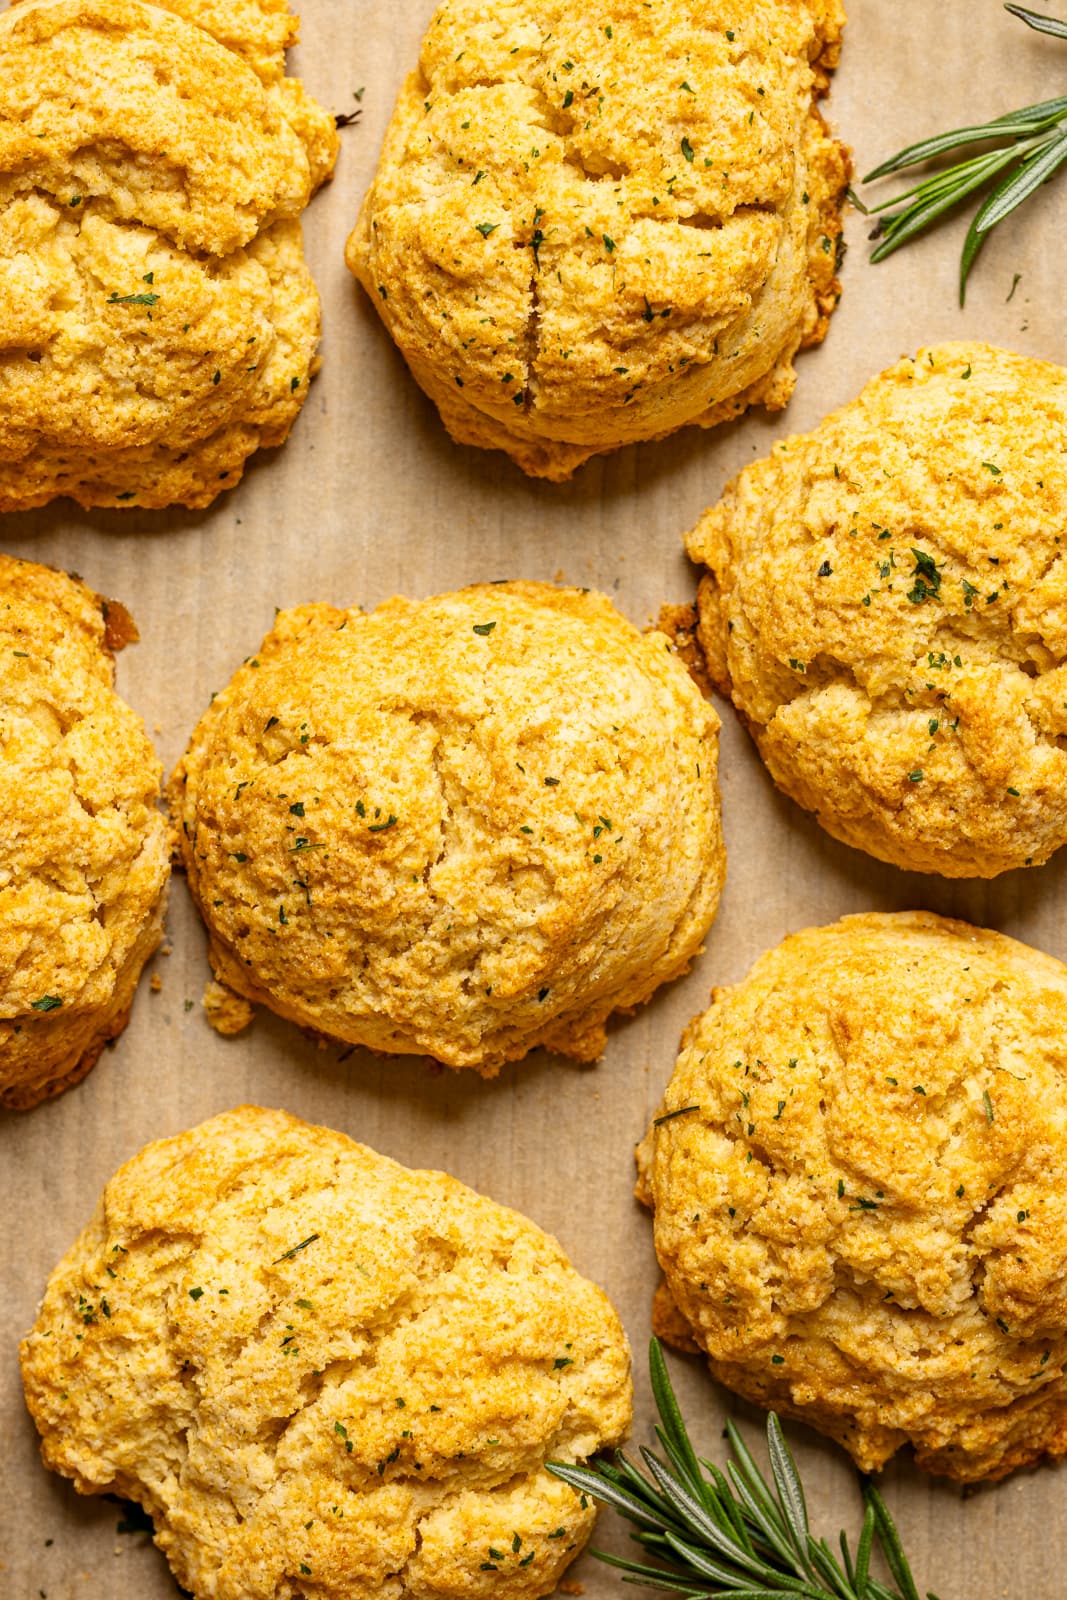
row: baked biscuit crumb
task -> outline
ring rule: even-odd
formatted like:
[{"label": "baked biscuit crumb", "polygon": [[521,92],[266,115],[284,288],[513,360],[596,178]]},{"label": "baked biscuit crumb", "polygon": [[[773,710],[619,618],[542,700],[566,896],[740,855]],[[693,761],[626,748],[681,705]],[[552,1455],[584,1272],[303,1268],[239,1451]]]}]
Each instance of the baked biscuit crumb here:
[{"label": "baked biscuit crumb", "polygon": [[927,349],[891,368],[808,435],[783,440],[769,457],[744,469],[688,538],[689,555],[709,569],[699,589],[700,638],[715,686],[733,699],[778,786],[815,816],[833,837],[901,868],[953,877],[985,877],[1046,861],[1067,837],[1067,371],[1054,365],[971,342]]},{"label": "baked biscuit crumb", "polygon": [[327,1600],[351,1597],[530,1600],[549,1594],[590,1535],[595,1506],[544,1470],[546,1459],[575,1463],[621,1443],[631,1421],[630,1352],[607,1297],[574,1270],[557,1243],[530,1222],[438,1172],[410,1171],[337,1133],[247,1106],[146,1148],[112,1178],[93,1219],[51,1277],[36,1325],[22,1345],[22,1376],[46,1463],[85,1493],[117,1493],[144,1506],[178,1582],[201,1600],[269,1600],[311,1591]]},{"label": "baked biscuit crumb", "polygon": [[836,276],[848,159],[814,108],[837,58],[844,15],[838,0],[677,0],[668,6],[616,0],[592,14],[560,0],[445,0],[429,25],[419,63],[400,94],[375,178],[349,242],[346,259],[453,437],[460,443],[503,449],[528,474],[562,481],[591,456],[637,441],[659,438],[688,423],[712,426],[758,402],[777,410],[791,397],[796,350],[822,340],[840,291]]},{"label": "baked biscuit crumb", "polygon": [[667,1282],[656,1297],[656,1331],[685,1348],[702,1347],[715,1377],[747,1399],[810,1423],[842,1444],[866,1473],[879,1468],[903,1445],[912,1445],[919,1467],[965,1482],[992,1478],[1067,1452],[1067,1299],[1062,1266],[1067,1244],[1067,966],[999,934],[923,913],[859,915],[794,935],[759,960],[741,984],[715,991],[710,1009],[690,1023],[662,1106],[639,1151],[639,1197],[654,1209],[656,1251]]},{"label": "baked biscuit crumb", "polygon": [[0,555],[0,813],[6,821],[0,846],[0,1106],[25,1109],[77,1082],[96,1062],[105,1044],[124,1030],[143,965],[160,943],[169,872],[169,830],[158,808],[161,770],[141,721],[113,690],[114,662],[106,642],[105,603],[81,582],[46,567]]},{"label": "baked biscuit crumb", "polygon": [[586,1062],[602,1054],[608,1016],[641,1005],[660,985],[687,971],[716,912],[725,870],[717,780],[718,720],[661,634],[641,635],[603,596],[529,582],[479,586],[419,602],[394,598],[369,615],[315,604],[279,613],[271,632],[203,716],[168,790],[190,888],[208,927],[213,971],[226,987],[320,1033],[383,1052],[418,1053],[490,1076],[539,1045]]},{"label": "baked biscuit crumb", "polygon": [[295,34],[295,20],[276,6],[188,1],[158,7],[131,0],[31,0],[0,16],[0,252],[5,262],[0,301],[0,511],[23,510],[67,494],[86,507],[203,507],[239,480],[251,452],[285,441],[317,365],[320,303],[303,258],[300,216],[314,189],[331,171],[338,142],[332,119],[284,75],[284,50]]},{"label": "baked biscuit crumb", "polygon": [[212,981],[205,986],[202,1005],[208,1021],[212,1028],[221,1035],[228,1037],[235,1036],[245,1030],[254,1021],[254,1009],[248,1001],[222,984]]}]

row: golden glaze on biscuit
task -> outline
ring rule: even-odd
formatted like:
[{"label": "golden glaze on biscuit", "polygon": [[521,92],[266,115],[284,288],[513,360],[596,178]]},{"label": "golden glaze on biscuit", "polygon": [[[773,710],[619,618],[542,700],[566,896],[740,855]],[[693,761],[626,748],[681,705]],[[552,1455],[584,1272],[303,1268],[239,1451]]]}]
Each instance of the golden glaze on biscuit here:
[{"label": "golden glaze on biscuit", "polygon": [[711,1008],[690,1025],[659,1115],[639,1151],[640,1195],[655,1211],[655,1247],[667,1281],[655,1317],[662,1336],[706,1350],[713,1375],[743,1396],[810,1423],[845,1446],[865,1472],[881,1467],[902,1445],[912,1444],[920,1467],[964,1481],[996,1477],[1067,1450],[1067,967],[996,933],[922,913],[854,916],[794,935],[758,961],[743,983],[714,992]]},{"label": "golden glaze on biscuit", "polygon": [[286,439],[317,363],[320,305],[303,257],[300,215],[316,185],[329,175],[337,148],[332,120],[284,75],[284,51],[296,25],[277,4],[223,6],[187,0],[163,7],[127,0],[30,0],[0,16],[0,252],[5,262],[0,307],[0,510],[24,509],[67,494],[84,506],[205,506],[239,480],[248,454]]},{"label": "golden glaze on biscuit", "polygon": [[622,1442],[631,1420],[629,1356],[624,1333],[606,1297],[573,1269],[557,1243],[533,1224],[438,1172],[408,1170],[337,1133],[247,1106],[148,1147],[114,1175],[91,1222],[53,1274],[35,1328],[22,1345],[22,1374],[46,1463],[85,1493],[113,1492],[137,1500],[155,1520],[156,1536],[179,1582],[200,1600],[269,1600],[300,1595],[391,1600],[531,1600],[550,1593],[592,1530],[594,1506],[544,1471],[546,1458],[574,1462]]},{"label": "golden glaze on biscuit", "polygon": [[169,787],[190,887],[209,928],[211,963],[224,984],[306,1026],[381,1051],[424,1053],[489,1075],[539,1045],[588,1061],[600,1056],[610,1013],[635,1006],[688,968],[717,909],[725,867],[716,772],[718,721],[661,634],[642,635],[601,596],[537,583],[480,586],[421,602],[394,598],[369,615],[316,604],[281,613],[267,639],[207,710]]},{"label": "golden glaze on biscuit", "polygon": [[160,942],[169,870],[168,830],[158,807],[161,771],[141,721],[113,690],[114,665],[106,640],[104,603],[83,584],[49,568],[0,555],[0,875],[0,1106],[27,1108],[75,1083],[93,1066],[106,1042],[124,1029],[142,967]]},{"label": "golden glaze on biscuit", "polygon": [[695,423],[709,427],[757,402],[780,409],[792,393],[797,348],[821,341],[837,297],[836,260],[847,159],[813,108],[837,57],[844,16],[838,0],[676,0],[652,7],[639,0],[616,0],[592,14],[559,0],[446,0],[430,23],[418,66],[401,91],[374,182],[348,246],[346,259],[456,440],[506,451],[528,474],[563,480],[592,455]]},{"label": "golden glaze on biscuit", "polygon": [[688,538],[689,554],[710,569],[699,588],[700,637],[714,682],[742,714],[776,783],[837,838],[899,867],[954,877],[987,877],[1047,859],[1067,837],[1067,372],[1054,365],[968,342],[935,347],[888,370],[807,436],[788,439],[740,474]]}]

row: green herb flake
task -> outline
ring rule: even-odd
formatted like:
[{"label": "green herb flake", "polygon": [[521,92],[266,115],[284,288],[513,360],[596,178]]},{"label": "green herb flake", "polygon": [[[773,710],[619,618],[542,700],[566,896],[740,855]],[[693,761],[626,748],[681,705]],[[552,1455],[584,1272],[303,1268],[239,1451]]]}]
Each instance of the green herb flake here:
[{"label": "green herb flake", "polygon": [[300,1252],[319,1239],[320,1235],[316,1232],[311,1235],[287,1251],[281,1256],[271,1263],[271,1265],[276,1265],[293,1258]]},{"label": "green herb flake", "polygon": [[927,552],[912,547],[911,553],[915,561],[913,572],[914,582],[912,589],[907,593],[908,600],[914,604],[920,604],[927,600],[940,597],[941,575],[932,556]]},{"label": "green herb flake", "polygon": [[702,1109],[699,1104],[693,1104],[669,1112],[654,1119],[653,1126],[660,1126],[679,1117],[698,1112]]}]

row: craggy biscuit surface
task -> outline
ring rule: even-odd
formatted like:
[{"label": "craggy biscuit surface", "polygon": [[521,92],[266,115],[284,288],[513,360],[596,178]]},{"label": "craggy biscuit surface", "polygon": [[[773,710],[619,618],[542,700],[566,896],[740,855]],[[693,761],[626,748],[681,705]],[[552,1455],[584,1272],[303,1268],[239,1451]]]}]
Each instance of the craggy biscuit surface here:
[{"label": "craggy biscuit surface", "polygon": [[46,1462],[84,1493],[115,1492],[142,1504],[179,1582],[199,1600],[295,1600],[299,1597],[466,1600],[548,1595],[591,1531],[594,1507],[544,1470],[547,1458],[575,1462],[622,1441],[631,1418],[629,1355],[624,1334],[605,1295],[573,1270],[558,1244],[530,1222],[438,1172],[409,1170],[335,1132],[247,1106],[144,1149],[112,1178],[92,1221],[53,1273],[35,1328],[22,1344],[22,1375]]},{"label": "craggy biscuit surface", "polygon": [[888,370],[809,435],[784,440],[770,457],[743,470],[688,538],[689,554],[710,569],[699,591],[700,637],[713,678],[746,720],[775,782],[838,839],[905,869],[985,878],[1048,858],[1067,838],[1067,372],[1056,366],[971,342],[928,349]]},{"label": "craggy biscuit surface", "polygon": [[331,119],[284,75],[284,48],[294,34],[293,20],[276,4],[201,5],[191,0],[161,7],[134,0],[30,0],[0,15],[0,253],[5,263],[0,295],[0,510],[25,509],[68,494],[85,506],[203,506],[240,479],[246,457],[259,447],[283,442],[302,404],[316,363],[320,303],[303,258],[300,213],[334,162],[337,135]]},{"label": "craggy biscuit surface", "polygon": [[714,992],[711,1008],[690,1025],[659,1115],[639,1151],[641,1197],[655,1209],[655,1246],[666,1280],[655,1318],[663,1336],[706,1350],[713,1375],[743,1396],[808,1422],[838,1440],[868,1472],[910,1443],[922,1468],[964,1481],[996,1477],[1067,1449],[1067,967],[999,934],[922,913],[850,916],[830,927],[800,932],[760,959],[743,983]]},{"label": "craggy biscuit surface", "polygon": [[716,911],[725,868],[716,773],[718,721],[661,634],[642,635],[600,595],[527,582],[476,587],[420,602],[394,598],[369,615],[314,604],[278,614],[273,631],[202,718],[169,789],[189,884],[209,928],[211,962],[222,983],[310,1028],[382,1051],[423,1053],[488,1074],[540,1044],[587,1061],[602,1053],[608,1014],[644,1002],[660,984],[687,970]]},{"label": "craggy biscuit surface", "polygon": [[792,394],[795,351],[822,338],[837,295],[835,272],[847,159],[813,108],[837,56],[844,17],[838,0],[675,0],[655,5],[619,0],[592,12],[557,0],[445,0],[429,26],[418,67],[402,90],[346,259],[456,440],[503,450],[531,475],[563,480],[592,455],[695,423],[708,427],[758,402],[779,409]]},{"label": "craggy biscuit surface", "polygon": [[141,722],[112,689],[114,669],[107,643],[103,602],[81,583],[48,568],[0,555],[0,941],[0,1106],[26,1108],[74,1083],[92,1067],[107,1040],[123,1031],[143,964],[159,944],[169,870],[167,825],[157,807],[161,770]]}]

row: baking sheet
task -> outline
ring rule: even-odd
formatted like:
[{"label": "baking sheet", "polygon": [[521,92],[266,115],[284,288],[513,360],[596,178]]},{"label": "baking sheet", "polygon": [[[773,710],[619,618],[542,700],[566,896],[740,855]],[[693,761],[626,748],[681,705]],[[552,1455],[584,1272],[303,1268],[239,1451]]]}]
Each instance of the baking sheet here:
[{"label": "baking sheet", "polygon": [[[119,659],[118,688],[143,715],[169,769],[210,696],[269,629],[275,608],[313,599],[371,606],[396,591],[421,595],[491,578],[556,579],[603,588],[640,625],[695,588],[680,538],[733,472],[785,433],[806,429],[899,355],[940,338],[975,337],[1067,362],[1067,324],[1056,254],[1067,214],[1067,179],[998,231],[981,257],[965,311],[955,303],[960,225],[940,232],[877,269],[867,263],[867,219],[851,216],[843,300],[824,348],[800,358],[798,392],[785,415],[755,414],[711,435],[695,429],[594,462],[565,487],[529,482],[502,456],[454,447],[344,267],[342,251],[403,75],[413,65],[433,0],[306,0],[295,68],[322,102],[339,112],[362,106],[362,121],[345,131],[336,177],[306,214],[307,252],[325,304],[324,366],[288,445],[258,458],[241,485],[205,513],[80,513],[70,502],[0,520],[0,549],[79,571],[93,587],[130,605],[143,637]],[[52,1266],[85,1221],[112,1170],[144,1144],[248,1099],[336,1127],[409,1165],[443,1168],[556,1233],[579,1269],[606,1287],[634,1345],[638,1408],[634,1442],[650,1436],[644,1351],[656,1273],[649,1220],[632,1198],[633,1150],[670,1074],[681,1028],[715,983],[733,981],[788,931],[862,909],[926,908],[996,927],[1067,960],[1067,850],[1047,867],[971,885],[905,874],[839,846],[774,790],[730,709],[723,706],[721,775],[730,875],[718,920],[692,973],[612,1031],[605,1060],[589,1069],[537,1054],[488,1083],[413,1059],[380,1060],[320,1047],[268,1013],[236,1041],[215,1036],[198,1004],[208,972],[200,926],[176,876],[159,993],[143,981],[129,1029],[79,1088],[36,1110],[0,1121],[0,1165],[7,1208],[0,1240],[0,1596],[7,1600],[174,1600],[176,1585],[146,1535],[117,1535],[118,1506],[84,1498],[39,1465],[34,1431],[23,1409],[15,1352]],[[855,0],[828,115],[854,149],[861,173],[912,138],[1061,92],[1067,47],[1028,32],[991,0]],[[1067,1468],[1049,1468],[968,1494],[920,1476],[904,1459],[883,1477],[920,1585],[947,1600],[1052,1599],[1064,1593],[1059,1538],[1067,1533]],[[791,1429],[819,1532],[859,1525],[859,1495],[844,1456],[813,1434]],[[726,1414],[759,1426],[757,1414],[714,1386],[696,1361],[677,1357],[672,1366],[700,1445],[715,1455]],[[626,1593],[616,1576],[586,1557],[569,1573],[593,1600]],[[597,1542],[622,1550],[626,1535],[604,1514]]]}]

